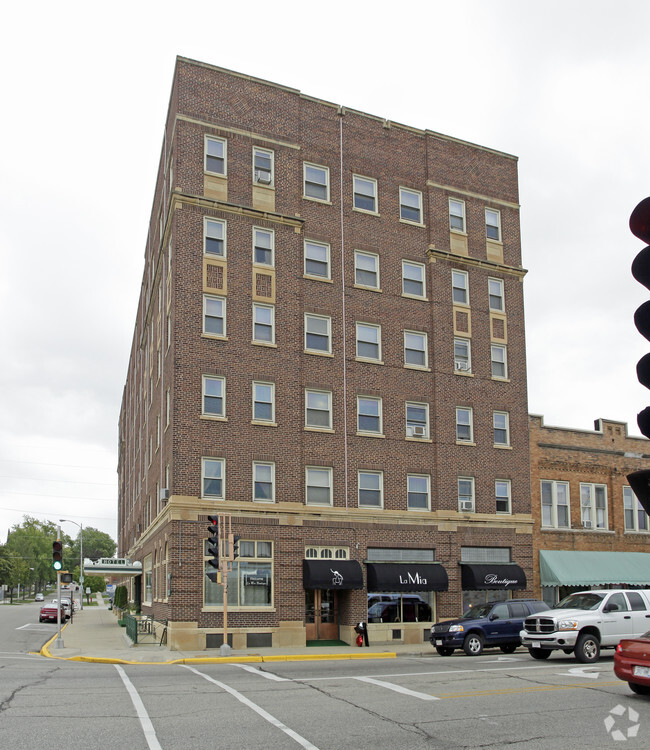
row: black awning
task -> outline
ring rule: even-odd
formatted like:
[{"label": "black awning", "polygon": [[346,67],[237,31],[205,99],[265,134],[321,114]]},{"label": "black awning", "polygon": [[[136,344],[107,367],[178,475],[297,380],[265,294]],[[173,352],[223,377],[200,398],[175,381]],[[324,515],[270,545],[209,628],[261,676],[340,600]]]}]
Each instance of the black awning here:
[{"label": "black awning", "polygon": [[399,592],[446,591],[448,587],[448,576],[443,566],[438,563],[367,563],[367,592]]},{"label": "black awning", "polygon": [[357,561],[333,559],[327,560],[303,560],[303,588],[308,589],[337,589],[341,590],[360,589],[364,588],[362,568]]},{"label": "black awning", "polygon": [[512,590],[525,589],[527,585],[526,576],[522,568],[515,564],[477,564],[461,563],[461,584],[463,590],[499,590],[508,589]]}]

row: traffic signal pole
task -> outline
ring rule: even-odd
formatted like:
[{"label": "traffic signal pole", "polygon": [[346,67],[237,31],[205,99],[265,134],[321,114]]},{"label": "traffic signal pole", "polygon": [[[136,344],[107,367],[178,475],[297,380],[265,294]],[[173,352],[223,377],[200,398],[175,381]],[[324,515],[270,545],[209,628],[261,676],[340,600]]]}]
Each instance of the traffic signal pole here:
[{"label": "traffic signal pole", "polygon": [[62,549],[60,540],[61,536],[60,526],[57,526],[57,539],[53,545],[53,566],[56,570],[57,576],[57,638],[54,644],[55,648],[64,648],[64,643],[61,636],[61,579],[62,555],[59,554]]}]

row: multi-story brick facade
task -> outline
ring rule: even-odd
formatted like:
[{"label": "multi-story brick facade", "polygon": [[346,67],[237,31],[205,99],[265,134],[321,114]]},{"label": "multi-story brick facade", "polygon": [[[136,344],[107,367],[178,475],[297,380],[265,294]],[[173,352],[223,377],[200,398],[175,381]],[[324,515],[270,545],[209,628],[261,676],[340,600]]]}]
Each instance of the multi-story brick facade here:
[{"label": "multi-story brick facade", "polygon": [[172,648],[218,645],[223,632],[222,589],[205,576],[207,515],[229,514],[241,551],[229,580],[228,627],[234,645],[304,643],[306,639],[341,638],[350,642],[355,622],[368,620],[371,639],[422,642],[433,618],[456,615],[465,602],[531,592],[532,531],[521,253],[516,159],[510,155],[338,106],[278,85],[179,57],[175,74],[145,256],[144,278],[120,420],[119,550],[143,564],[143,577],[133,590],[144,612],[168,621]]},{"label": "multi-story brick facade", "polygon": [[530,415],[530,428],[532,484],[532,508],[534,523],[534,591],[552,605],[571,590],[605,586],[650,586],[650,521],[629,486],[627,474],[647,466],[650,458],[650,444],[646,438],[628,436],[626,423],[596,419],[594,432],[545,425],[542,417]]}]

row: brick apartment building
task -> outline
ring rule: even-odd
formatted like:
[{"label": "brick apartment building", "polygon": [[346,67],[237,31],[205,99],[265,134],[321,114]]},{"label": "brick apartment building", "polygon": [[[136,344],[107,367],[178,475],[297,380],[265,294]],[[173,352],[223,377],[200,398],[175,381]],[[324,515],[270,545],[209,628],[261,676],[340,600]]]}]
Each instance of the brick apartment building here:
[{"label": "brick apartment building", "polygon": [[628,436],[626,423],[598,419],[592,432],[545,425],[542,416],[530,415],[530,429],[534,530],[534,593],[552,605],[572,591],[587,588],[621,586],[650,586],[650,521],[626,480],[627,473],[647,467],[650,457],[650,443],[646,438]]},{"label": "brick apartment building", "polygon": [[532,524],[521,253],[516,157],[322,101],[297,90],[179,57],[176,66],[146,248],[144,274],[119,425],[119,553],[143,564],[143,575],[132,582],[132,595],[146,614],[169,621],[169,644],[177,649],[218,647],[223,637],[223,588],[207,578],[207,515],[228,514],[241,541],[228,581],[228,630],[233,647],[303,644],[308,640],[353,639],[355,622],[368,621],[371,642],[423,642],[433,619],[457,615],[465,604],[532,592]]}]

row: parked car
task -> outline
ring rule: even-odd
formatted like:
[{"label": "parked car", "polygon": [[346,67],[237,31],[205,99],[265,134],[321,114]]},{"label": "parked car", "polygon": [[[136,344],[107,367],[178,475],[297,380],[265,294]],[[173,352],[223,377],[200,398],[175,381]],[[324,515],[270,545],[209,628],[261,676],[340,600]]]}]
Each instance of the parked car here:
[{"label": "parked car", "polygon": [[[61,597],[61,605],[64,610],[66,614],[66,618],[70,618],[71,614],[71,604],[68,598]],[[52,603],[56,605],[57,600],[53,598]]]},{"label": "parked car", "polygon": [[525,618],[532,614],[549,608],[545,601],[530,599],[515,599],[504,601],[492,601],[472,607],[465,612],[460,618],[436,623],[432,626],[430,639],[438,654],[445,656],[451,655],[455,649],[462,647],[467,655],[474,656],[481,654],[485,647],[499,646],[504,653],[511,653],[521,644],[520,633]]},{"label": "parked car", "polygon": [[630,639],[624,639],[618,644],[614,656],[614,672],[619,679],[626,681],[633,692],[643,695],[650,695],[650,630],[638,638]]},{"label": "parked car", "polygon": [[36,593],[34,601],[37,602],[42,602],[44,601],[44,597],[43,593]]},{"label": "parked car", "polygon": [[418,596],[412,595],[395,595],[390,598],[381,596],[382,601],[376,601],[368,607],[368,623],[421,622],[430,622],[432,618],[432,613],[430,605]]},{"label": "parked car", "polygon": [[[45,604],[41,607],[39,617],[39,622],[57,622],[58,615],[57,614],[57,603],[55,599],[53,601]],[[69,617],[63,604],[60,605],[61,618],[61,622],[65,622],[66,618]]]}]

